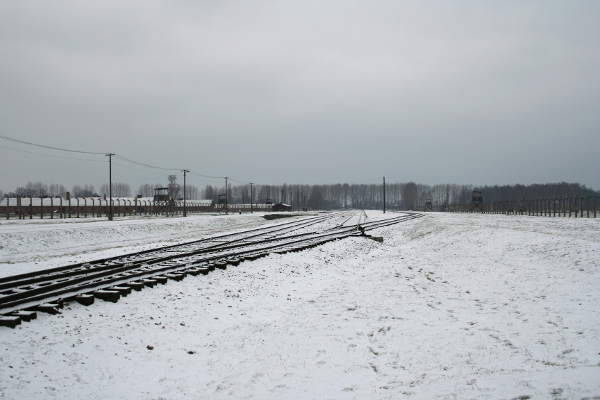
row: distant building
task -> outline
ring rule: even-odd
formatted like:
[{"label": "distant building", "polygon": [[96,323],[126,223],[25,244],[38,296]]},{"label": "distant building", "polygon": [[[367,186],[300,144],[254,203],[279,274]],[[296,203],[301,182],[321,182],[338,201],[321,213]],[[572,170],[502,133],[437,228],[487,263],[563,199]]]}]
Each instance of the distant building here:
[{"label": "distant building", "polygon": [[289,205],[282,203],[277,203],[272,206],[272,211],[279,212],[285,211],[290,212],[292,211],[292,209],[291,205]]}]

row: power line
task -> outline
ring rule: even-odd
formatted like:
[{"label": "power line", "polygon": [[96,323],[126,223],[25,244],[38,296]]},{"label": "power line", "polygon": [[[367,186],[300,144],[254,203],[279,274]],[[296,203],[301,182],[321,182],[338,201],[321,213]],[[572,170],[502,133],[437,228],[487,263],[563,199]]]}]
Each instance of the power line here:
[{"label": "power line", "polygon": [[229,180],[236,183],[241,184],[250,184],[250,182],[244,182],[238,181],[232,178],[229,179]]},{"label": "power line", "polygon": [[191,171],[188,173],[199,176],[206,178],[217,179],[224,179],[225,177],[210,176],[201,174]]},{"label": "power line", "polygon": [[150,171],[144,170],[139,169],[128,166],[121,164],[113,162],[113,164],[118,165],[125,168],[142,172],[147,173],[164,176],[164,174],[162,173]]},{"label": "power line", "polygon": [[21,140],[12,138],[2,135],[0,135],[0,138],[3,139],[29,145],[55,150],[77,153],[89,154],[104,155],[105,153],[81,151],[79,150],[72,150],[54,147],[43,145],[38,144]]},{"label": "power line", "polygon": [[105,162],[107,161],[93,160],[89,160],[76,158],[59,156],[51,155],[47,154],[28,151],[24,150],[16,149],[4,146],[0,146],[0,148],[3,148],[16,151],[21,152],[32,154],[39,155],[56,158],[67,159],[83,161],[98,162]]},{"label": "power line", "polygon": [[182,169],[178,168],[166,168],[158,167],[138,162],[119,155],[115,155],[115,158],[117,158],[127,162],[133,163],[138,165],[156,169],[164,170],[169,171],[179,171]]},{"label": "power line", "polygon": [[[85,154],[105,155],[108,153],[102,152],[90,152],[78,150],[73,150],[43,145],[35,143],[12,138],[0,134],[0,139],[3,139],[20,143],[33,146],[55,150],[69,152]],[[159,167],[139,162],[116,154],[113,156],[123,161],[150,168],[168,171],[180,171],[182,168],[167,168]],[[86,160],[67,157],[63,157],[44,154],[9,148],[9,147],[0,146],[7,149],[24,152],[26,153],[42,155],[51,157],[87,161],[92,161],[103,162],[105,161],[91,160]],[[210,176],[191,171],[188,173],[205,178],[216,179],[225,179],[221,176]],[[247,182],[243,182],[232,180],[237,183],[244,184],[248,184]],[[117,164],[123,167],[128,168],[125,165]],[[137,170],[142,172],[146,172],[148,171]],[[135,168],[130,168],[135,170]]]}]

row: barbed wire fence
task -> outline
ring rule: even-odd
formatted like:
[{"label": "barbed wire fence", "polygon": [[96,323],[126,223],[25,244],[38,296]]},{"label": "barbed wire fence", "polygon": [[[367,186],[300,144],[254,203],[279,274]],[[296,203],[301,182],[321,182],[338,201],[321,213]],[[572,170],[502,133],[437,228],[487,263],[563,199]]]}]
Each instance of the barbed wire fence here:
[{"label": "barbed wire fence", "polygon": [[[548,198],[515,200],[484,202],[477,207],[470,203],[461,203],[437,205],[433,205],[433,212],[448,211],[446,212],[517,215],[556,217],[589,218],[597,218],[599,213],[598,195],[594,196],[589,196],[557,198],[549,199]],[[425,211],[426,205],[414,207],[414,211]]]}]

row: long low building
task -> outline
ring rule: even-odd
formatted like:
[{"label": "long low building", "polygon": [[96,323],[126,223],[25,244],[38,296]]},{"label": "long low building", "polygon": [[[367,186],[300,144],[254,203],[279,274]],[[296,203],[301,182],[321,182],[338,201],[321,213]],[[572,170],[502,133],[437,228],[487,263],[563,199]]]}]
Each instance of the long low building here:
[{"label": "long low building", "polygon": [[[66,199],[59,197],[15,197],[11,198],[3,198],[0,202],[0,216],[24,218],[35,216],[41,218],[55,218],[98,216],[107,215],[110,211],[109,200],[101,197],[70,198]],[[264,204],[230,204],[226,207],[222,204],[216,204],[211,200],[202,199],[198,200],[185,200],[155,201],[153,197],[112,197],[112,209],[113,215],[159,215],[164,214],[169,215],[185,213],[214,212],[247,212],[254,211],[271,212],[271,206]]]}]

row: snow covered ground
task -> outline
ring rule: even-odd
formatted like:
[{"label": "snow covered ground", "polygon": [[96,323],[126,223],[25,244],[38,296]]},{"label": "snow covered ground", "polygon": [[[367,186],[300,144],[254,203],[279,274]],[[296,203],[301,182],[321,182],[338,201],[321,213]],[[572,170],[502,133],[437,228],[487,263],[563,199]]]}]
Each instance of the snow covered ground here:
[{"label": "snow covered ground", "polygon": [[[134,293],[115,304],[98,301],[90,307],[70,303],[59,316],[39,315],[37,320],[14,329],[0,328],[0,397],[19,399],[183,399],[585,399],[600,399],[600,219],[589,219],[430,213],[426,217],[375,231],[385,241],[381,243],[362,238],[346,239],[299,253],[272,256],[157,287]],[[0,276],[130,251],[138,244],[144,248],[190,240],[222,230],[242,229],[264,223],[258,216],[218,216],[83,223],[0,223]],[[379,212],[368,212],[371,218],[383,217]]]}]

